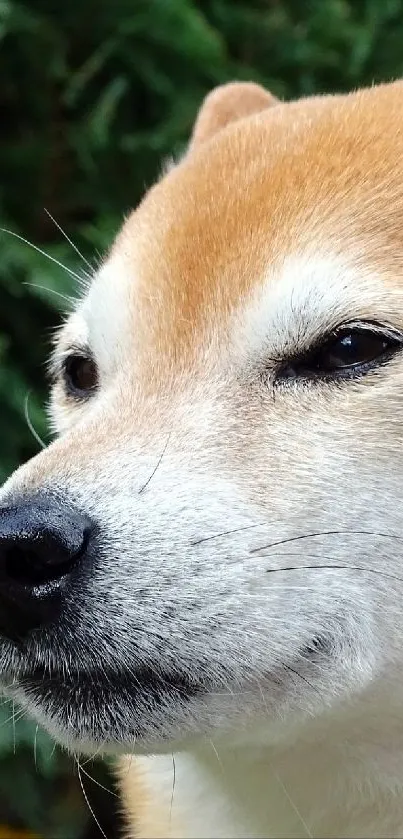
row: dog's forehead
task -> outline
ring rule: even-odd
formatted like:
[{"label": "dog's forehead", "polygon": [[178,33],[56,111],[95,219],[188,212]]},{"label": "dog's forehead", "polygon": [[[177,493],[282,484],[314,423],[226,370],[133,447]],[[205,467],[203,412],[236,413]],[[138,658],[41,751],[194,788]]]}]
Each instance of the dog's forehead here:
[{"label": "dog's forehead", "polygon": [[[88,313],[95,308],[98,325],[103,319],[118,340],[135,342],[138,355],[150,359],[150,352],[157,348],[159,358],[182,363],[193,357],[204,341],[223,334],[231,314],[267,283],[268,277],[281,280],[283,262],[291,257],[296,266],[295,285],[306,280],[307,271],[298,276],[298,256],[306,262],[306,252],[322,257],[330,252],[359,268],[379,270],[387,282],[398,283],[403,267],[401,243],[403,224],[403,131],[401,125],[402,85],[397,83],[345,96],[321,97],[275,107],[232,124],[197,149],[193,149],[149,193],[125,223],[91,292]],[[326,287],[331,278],[325,275],[314,280]]]}]

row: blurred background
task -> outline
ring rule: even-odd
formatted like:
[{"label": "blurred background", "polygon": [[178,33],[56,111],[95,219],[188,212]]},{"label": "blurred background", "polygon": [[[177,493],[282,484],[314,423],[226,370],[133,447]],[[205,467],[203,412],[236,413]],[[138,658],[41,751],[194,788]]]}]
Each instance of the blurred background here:
[{"label": "blurred background", "polygon": [[[94,266],[125,216],[156,177],[165,158],[184,148],[201,98],[216,84],[234,79],[256,80],[286,99],[319,92],[341,91],[403,75],[403,0],[139,0],[0,0],[0,226],[29,241],[30,245],[8,232],[0,232],[0,484],[17,465],[39,450],[26,418],[27,395],[30,421],[42,439],[49,440],[45,419],[46,389],[45,364],[53,330],[79,288],[71,273],[83,274],[87,267],[61,233],[58,224]],[[89,809],[93,811],[109,839],[114,839],[119,822],[110,769],[100,761],[83,764],[80,780],[75,762],[7,702],[0,706],[0,839],[30,833],[44,838],[91,839],[102,836]]]}]

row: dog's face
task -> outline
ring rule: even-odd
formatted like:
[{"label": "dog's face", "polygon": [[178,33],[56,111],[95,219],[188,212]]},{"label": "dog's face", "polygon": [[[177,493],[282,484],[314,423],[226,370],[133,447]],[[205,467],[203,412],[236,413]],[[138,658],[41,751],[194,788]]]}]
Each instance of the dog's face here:
[{"label": "dog's face", "polygon": [[[1,494],[0,525],[8,529],[5,574],[23,577],[24,596],[45,601],[53,584],[58,598],[52,617],[14,634],[9,630],[22,608],[14,582],[2,605],[0,655],[3,685],[62,741],[84,748],[160,748],[187,737],[259,727],[270,739],[358,696],[403,670],[403,510],[403,176],[402,85],[394,84],[343,97],[328,97],[283,105],[255,86],[241,85],[219,89],[204,102],[187,155],[162,178],[127,221],[83,300],[60,333],[53,360],[54,386],[50,409],[58,439],[11,478]],[[10,514],[26,534],[50,506],[63,519],[85,521],[85,540],[59,580],[27,581],[27,557],[10,548]]]}]

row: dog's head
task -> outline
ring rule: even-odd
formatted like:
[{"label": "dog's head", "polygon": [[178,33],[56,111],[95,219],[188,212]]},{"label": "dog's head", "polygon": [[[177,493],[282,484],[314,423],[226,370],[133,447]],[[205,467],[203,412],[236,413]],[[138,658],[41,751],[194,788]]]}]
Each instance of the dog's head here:
[{"label": "dog's head", "polygon": [[229,85],[214,91],[202,106],[187,153],[164,176],[127,220],[81,303],[60,332],[52,363],[54,383],[50,409],[57,440],[9,479],[0,496],[0,665],[3,685],[62,741],[86,748],[158,748],[181,738],[264,725],[268,738],[357,697],[403,668],[403,506],[403,86],[397,83],[353,94],[281,104],[255,85]]}]

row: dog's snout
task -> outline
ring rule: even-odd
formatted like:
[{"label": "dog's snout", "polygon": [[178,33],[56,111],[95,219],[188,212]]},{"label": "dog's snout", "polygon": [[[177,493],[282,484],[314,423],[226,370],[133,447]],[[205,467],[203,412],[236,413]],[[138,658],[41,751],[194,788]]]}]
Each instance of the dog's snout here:
[{"label": "dog's snout", "polygon": [[19,501],[14,506],[0,507],[0,632],[11,639],[21,638],[31,630],[53,621],[58,615],[62,602],[64,585],[85,554],[92,528],[91,521],[79,512],[67,506],[60,500],[52,498]]}]

